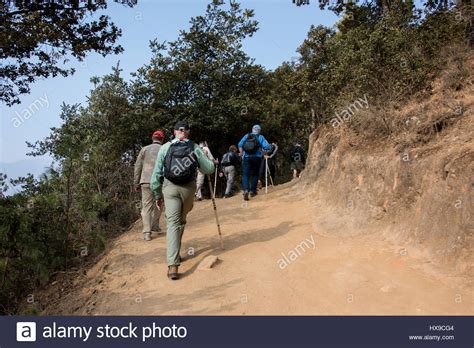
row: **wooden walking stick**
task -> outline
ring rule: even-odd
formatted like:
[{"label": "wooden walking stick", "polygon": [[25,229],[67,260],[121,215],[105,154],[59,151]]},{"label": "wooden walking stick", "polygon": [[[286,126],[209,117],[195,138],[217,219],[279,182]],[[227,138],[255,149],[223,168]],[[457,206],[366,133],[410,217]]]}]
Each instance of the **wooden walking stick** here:
[{"label": "wooden walking stick", "polygon": [[269,158],[265,157],[265,192],[267,195],[268,191],[268,159]]},{"label": "wooden walking stick", "polygon": [[270,180],[271,186],[274,187],[274,185],[273,181],[269,167],[267,168],[268,170],[268,172]]},{"label": "wooden walking stick", "polygon": [[215,198],[216,192],[217,180],[218,168],[216,164],[215,172],[214,185],[213,198]]},{"label": "wooden walking stick", "polygon": [[220,240],[221,249],[224,249],[224,244],[220,226],[218,215],[217,213],[217,209],[214,196],[214,193],[212,189],[211,178],[209,174],[208,177],[208,181],[209,189],[211,194],[211,198],[217,226]]}]

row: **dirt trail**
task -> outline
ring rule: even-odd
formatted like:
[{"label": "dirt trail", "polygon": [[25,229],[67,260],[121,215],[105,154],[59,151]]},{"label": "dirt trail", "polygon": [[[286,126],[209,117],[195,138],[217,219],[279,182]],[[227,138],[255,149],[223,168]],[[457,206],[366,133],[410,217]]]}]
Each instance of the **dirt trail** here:
[{"label": "dirt trail", "polygon": [[[311,212],[309,199],[293,194],[289,183],[270,190],[267,196],[263,193],[244,207],[240,196],[217,201],[226,248],[221,252],[210,201],[197,202],[189,218],[183,241],[182,255],[194,251],[194,255],[181,265],[182,279],[173,282],[167,279],[165,260],[165,236],[161,235],[149,242],[142,241],[139,222],[129,231],[116,240],[107,254],[83,276],[76,280],[74,288],[55,302],[51,301],[43,314],[146,315],[216,315],[220,314],[245,315],[436,315],[474,314],[472,286],[467,279],[436,273],[425,260],[400,251],[399,247],[382,240],[377,234],[353,237],[331,236],[315,229],[315,220],[321,218]],[[197,270],[199,262],[209,254],[217,255],[221,261],[211,271]],[[290,262],[286,268],[283,254]],[[299,254],[293,262],[289,259]]]}]

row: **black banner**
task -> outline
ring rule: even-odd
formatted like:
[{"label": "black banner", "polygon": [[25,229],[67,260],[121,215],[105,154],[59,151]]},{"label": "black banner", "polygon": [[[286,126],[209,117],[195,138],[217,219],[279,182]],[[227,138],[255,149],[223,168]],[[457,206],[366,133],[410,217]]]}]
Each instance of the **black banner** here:
[{"label": "black banner", "polygon": [[230,317],[172,317],[104,316],[82,317],[11,317],[0,317],[0,348],[25,347],[136,347],[145,346],[186,347],[207,347],[211,346],[228,347],[363,347],[442,347],[457,348],[473,347],[474,317],[423,316],[411,317],[396,317],[392,316],[368,317],[357,316],[347,317],[338,316],[324,317]]}]

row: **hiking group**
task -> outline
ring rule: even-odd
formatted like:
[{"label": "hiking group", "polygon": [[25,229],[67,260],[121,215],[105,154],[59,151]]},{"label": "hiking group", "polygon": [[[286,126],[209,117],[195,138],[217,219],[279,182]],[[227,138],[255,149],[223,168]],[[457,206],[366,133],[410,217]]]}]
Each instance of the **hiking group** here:
[{"label": "hiking group", "polygon": [[[272,184],[275,177],[275,156],[278,150],[277,143],[269,143],[261,133],[261,126],[254,125],[251,131],[243,136],[237,146],[231,145],[227,153],[222,156],[220,163],[212,154],[207,143],[203,141],[197,144],[190,140],[190,129],[186,121],[178,121],[174,127],[172,140],[165,143],[164,131],[158,130],[152,134],[152,144],[142,148],[137,157],[134,170],[134,183],[136,192],[141,191],[141,214],[143,222],[143,239],[149,242],[152,238],[152,232],[160,233],[159,218],[165,206],[167,248],[168,277],[173,280],[179,279],[178,268],[182,260],[180,256],[181,242],[186,223],[187,214],[191,211],[195,200],[199,201],[203,198],[202,191],[207,174],[210,194],[213,202],[219,233],[220,227],[214,200],[217,178],[225,178],[226,183],[223,198],[232,197],[234,181],[238,173],[237,166],[242,165],[242,181],[243,199],[247,201],[257,195],[264,179],[267,187],[269,177]],[[289,156],[294,179],[298,178],[305,165],[305,155],[300,143],[296,143]],[[213,190],[210,174],[215,173]]]}]

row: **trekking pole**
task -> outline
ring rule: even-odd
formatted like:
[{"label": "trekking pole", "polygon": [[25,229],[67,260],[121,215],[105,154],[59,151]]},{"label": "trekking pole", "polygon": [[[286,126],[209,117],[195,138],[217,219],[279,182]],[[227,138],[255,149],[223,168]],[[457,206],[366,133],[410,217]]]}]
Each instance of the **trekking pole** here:
[{"label": "trekking pole", "polygon": [[270,181],[272,187],[274,187],[274,185],[270,170],[268,167],[268,170]]},{"label": "trekking pole", "polygon": [[213,193],[210,175],[208,175],[208,183],[211,195],[211,198],[217,226],[220,240],[221,249],[224,249],[224,244],[220,226],[219,220],[217,212],[217,209],[214,196],[214,191]]},{"label": "trekking pole", "polygon": [[268,191],[268,159],[269,158],[265,157],[265,192],[267,195]]},{"label": "trekking pole", "polygon": [[218,168],[216,165],[215,171],[214,186],[213,197],[214,199],[216,194],[217,178]]}]

